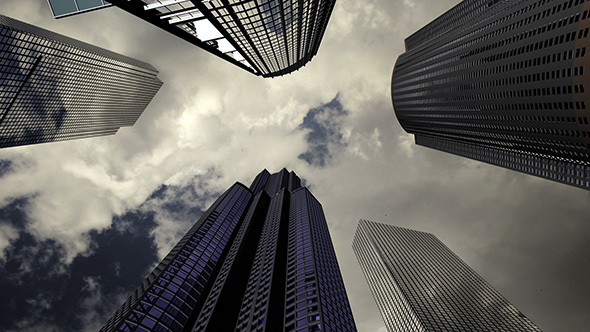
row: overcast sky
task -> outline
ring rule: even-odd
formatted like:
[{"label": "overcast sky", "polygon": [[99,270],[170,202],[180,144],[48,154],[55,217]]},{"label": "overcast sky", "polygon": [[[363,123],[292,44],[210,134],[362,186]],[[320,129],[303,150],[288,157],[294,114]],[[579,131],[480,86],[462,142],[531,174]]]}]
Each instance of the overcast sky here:
[{"label": "overcast sky", "polygon": [[454,0],[338,0],[317,56],[308,65],[294,73],[274,80],[256,77],[118,9],[111,8],[54,21],[45,0],[5,0],[0,3],[0,13],[153,64],[165,84],[133,127],[123,128],[114,136],[12,148],[0,150],[0,295],[0,331],[96,331],[219,194],[236,181],[249,185],[256,174],[266,167],[271,173],[286,167],[302,177],[323,206],[359,332],[386,331],[350,245],[358,220],[362,218],[433,233],[544,331],[587,331],[590,324],[590,192],[414,145],[412,136],[405,133],[395,118],[390,97],[390,75],[397,56],[403,51],[403,39],[460,1]]}]

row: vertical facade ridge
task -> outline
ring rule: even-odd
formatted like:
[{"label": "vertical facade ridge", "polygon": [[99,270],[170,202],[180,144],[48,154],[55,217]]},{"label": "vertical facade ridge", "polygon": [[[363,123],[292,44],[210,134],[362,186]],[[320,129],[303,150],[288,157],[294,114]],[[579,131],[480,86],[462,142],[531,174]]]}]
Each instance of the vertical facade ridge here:
[{"label": "vertical facade ridge", "polygon": [[431,234],[374,222],[360,222],[353,241],[353,248],[389,331],[413,331],[418,330],[433,331],[541,331],[534,324],[435,236]]},{"label": "vertical facade ridge", "polygon": [[356,331],[356,328],[335,254],[321,205],[306,188],[302,187],[292,192],[292,199],[289,217],[289,247],[287,269],[287,274],[285,319],[286,331],[298,331],[302,329],[310,331]]},{"label": "vertical facade ridge", "polygon": [[[137,0],[112,0],[113,4],[169,32],[254,74],[266,77],[274,77],[288,74],[302,67],[313,58],[317,52],[330,17],[335,0],[268,0],[254,1],[220,0],[201,1],[193,0],[176,1],[172,3]],[[217,33],[213,36],[209,36],[211,28]]]},{"label": "vertical facade ridge", "polygon": [[194,225],[133,294],[114,315],[100,331],[135,331],[164,330],[181,331],[186,324],[192,326],[191,319],[200,308],[213,280],[213,274],[229,240],[247,208],[252,195],[245,186],[236,183],[225,192]]},{"label": "vertical facade ridge", "polygon": [[[253,265],[249,274],[247,287],[244,295],[236,329],[236,331],[249,331],[261,328],[264,330],[273,331],[272,327],[276,329],[276,323],[272,322],[270,328],[268,324],[270,318],[267,314],[271,307],[269,302],[284,301],[278,294],[270,294],[277,286],[273,287],[273,284],[281,286],[281,280],[274,280],[272,276],[280,271],[275,271],[275,264],[279,264],[285,257],[276,257],[279,251],[281,228],[281,224],[284,224],[283,215],[283,205],[288,203],[288,197],[289,193],[283,189],[276,194],[271,199],[268,211],[264,220],[264,225],[258,243]],[[279,303],[279,307],[284,306]]]},{"label": "vertical facade ridge", "polygon": [[392,100],[397,118],[405,131],[415,135],[417,144],[422,145],[590,190],[590,106],[586,87],[589,83],[587,48],[590,28],[589,3],[582,0],[575,0],[563,2],[539,0],[500,1],[490,0],[466,0],[408,38],[408,51],[398,57],[392,78]]},{"label": "vertical facade ridge", "polygon": [[157,78],[158,71],[149,64],[0,15],[0,94],[0,148],[116,134],[120,127],[134,125],[163,83]]},{"label": "vertical facade ridge", "polygon": [[258,174],[249,188],[239,183],[232,185],[203,215],[100,331],[172,331],[176,332],[235,331],[297,332],[330,331],[356,331],[352,315],[321,205],[306,188],[300,186],[300,179],[292,172],[285,169],[271,175],[265,170]]},{"label": "vertical facade ridge", "polygon": [[[262,230],[263,223],[258,221],[265,216],[271,199],[263,190],[256,194],[232,245],[205,303],[204,308],[200,313],[192,330],[196,332],[201,331],[231,331],[237,324],[241,302],[235,300],[235,294],[241,294],[245,292],[247,279],[240,277],[248,273],[254,259],[256,244]],[[218,301],[223,303],[223,307],[217,305]]]},{"label": "vertical facade ridge", "polygon": [[384,257],[371,234],[370,227],[376,226],[374,222],[367,220],[361,219],[354,235],[352,247],[376,303],[386,326],[389,332],[409,330],[408,331],[424,332],[429,331],[422,322],[412,308],[408,297],[400,287],[394,273],[387,264]]}]

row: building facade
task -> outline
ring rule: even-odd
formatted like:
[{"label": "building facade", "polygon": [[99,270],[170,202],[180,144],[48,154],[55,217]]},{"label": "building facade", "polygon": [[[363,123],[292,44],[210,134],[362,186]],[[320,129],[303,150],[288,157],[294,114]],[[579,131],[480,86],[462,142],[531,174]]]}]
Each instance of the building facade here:
[{"label": "building facade", "polygon": [[149,64],[24,23],[4,16],[0,16],[0,148],[114,134],[123,126],[132,126],[163,84],[157,77],[157,70]]},{"label": "building facade", "polygon": [[353,241],[353,249],[389,332],[422,331],[426,332],[441,331],[541,331],[535,325],[438,239],[431,234],[369,221],[360,220]]},{"label": "building facade", "polygon": [[206,1],[184,0],[112,0],[114,5],[226,60],[252,73],[266,77],[273,77],[288,74],[302,67],[316,55],[336,0],[264,0],[258,1],[214,0]]},{"label": "building facade", "polygon": [[301,186],[299,176],[284,169],[272,175],[265,170],[257,176],[250,187],[237,183],[228,189],[195,224],[164,259],[135,291],[100,331],[287,331],[305,332],[320,331],[356,331],[355,325],[321,205],[306,188]]},{"label": "building facade", "polygon": [[111,6],[110,2],[103,0],[47,0],[51,10],[54,18],[60,18],[64,17],[78,14]]},{"label": "building facade", "polygon": [[404,130],[414,135],[417,144],[590,190],[590,89],[584,87],[590,82],[589,61],[590,2],[581,0],[563,1],[559,0],[465,0],[405,40],[407,50],[397,59],[392,78],[392,98],[396,115]]}]

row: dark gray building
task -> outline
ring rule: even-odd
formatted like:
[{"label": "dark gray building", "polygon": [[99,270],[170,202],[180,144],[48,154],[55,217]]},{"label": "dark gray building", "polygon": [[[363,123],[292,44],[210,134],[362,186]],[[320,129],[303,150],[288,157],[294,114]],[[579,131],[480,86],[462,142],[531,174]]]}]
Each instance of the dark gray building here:
[{"label": "dark gray building", "polygon": [[100,331],[210,331],[214,332],[229,331],[305,332],[324,331],[343,332],[356,331],[355,325],[321,205],[307,189],[301,186],[299,176],[284,169],[272,175],[265,169],[257,176],[249,188],[239,183],[234,184],[213,204],[114,315]]},{"label": "dark gray building", "polygon": [[564,1],[534,0],[512,1],[486,0],[465,0],[406,39],[406,52],[397,59],[392,78],[392,99],[397,118],[404,129],[415,136],[416,144],[478,160],[590,190],[590,89],[584,87],[590,83],[589,57],[590,2],[580,0]]},{"label": "dark gray building", "polygon": [[114,134],[123,126],[132,126],[163,84],[157,77],[157,70],[149,64],[6,17],[0,15],[0,148]]},{"label": "dark gray building", "polygon": [[267,0],[255,1],[221,0],[198,1],[192,0],[112,0],[113,4],[141,18],[254,74],[266,77],[273,77],[287,74],[301,68],[316,55],[333,9],[336,0]]},{"label": "dark gray building", "polygon": [[353,248],[389,332],[426,331],[431,332],[454,331],[487,331],[491,332],[504,331],[541,331],[535,325],[438,239],[433,234],[362,220],[357,227],[353,242]]}]

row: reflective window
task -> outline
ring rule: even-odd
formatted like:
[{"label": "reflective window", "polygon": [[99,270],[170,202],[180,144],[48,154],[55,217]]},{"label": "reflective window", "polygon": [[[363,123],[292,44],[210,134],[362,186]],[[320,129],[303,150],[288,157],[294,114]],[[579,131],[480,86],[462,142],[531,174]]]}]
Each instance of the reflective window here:
[{"label": "reflective window", "polygon": [[54,17],[57,18],[65,16],[77,14],[86,11],[99,8],[111,6],[110,3],[103,0],[48,0],[51,9]]}]

